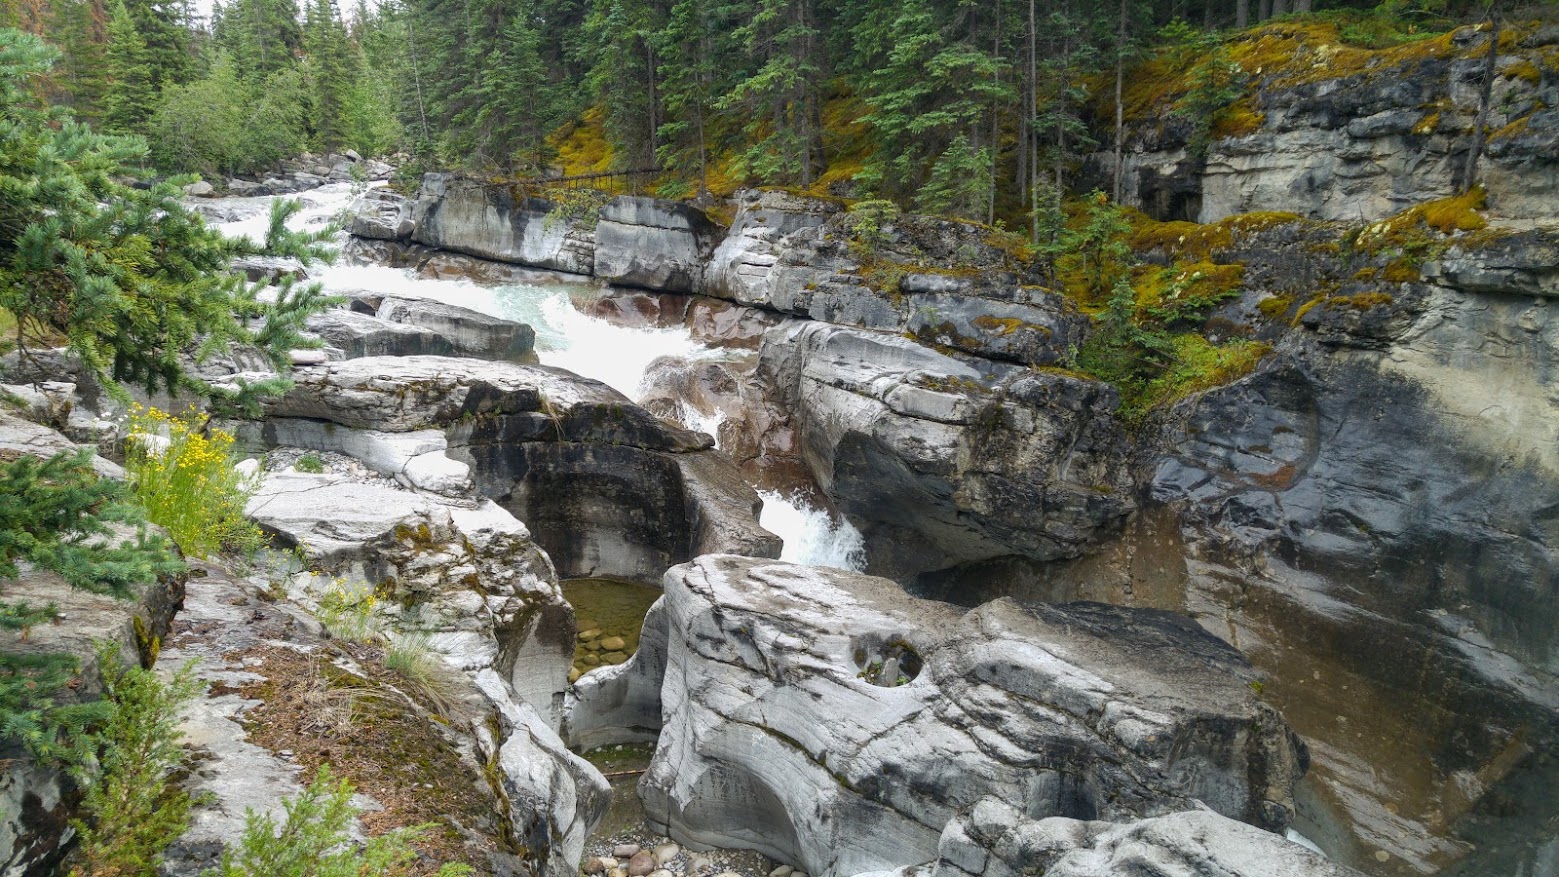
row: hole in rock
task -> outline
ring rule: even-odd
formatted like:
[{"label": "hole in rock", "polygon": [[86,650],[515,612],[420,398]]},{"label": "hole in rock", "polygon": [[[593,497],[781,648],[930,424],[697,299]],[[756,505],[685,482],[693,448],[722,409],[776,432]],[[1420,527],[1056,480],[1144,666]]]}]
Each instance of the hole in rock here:
[{"label": "hole in rock", "polygon": [[921,657],[905,640],[895,638],[884,642],[858,645],[855,650],[855,662],[859,669],[858,676],[870,684],[881,687],[896,687],[907,684],[918,676],[924,666]]}]

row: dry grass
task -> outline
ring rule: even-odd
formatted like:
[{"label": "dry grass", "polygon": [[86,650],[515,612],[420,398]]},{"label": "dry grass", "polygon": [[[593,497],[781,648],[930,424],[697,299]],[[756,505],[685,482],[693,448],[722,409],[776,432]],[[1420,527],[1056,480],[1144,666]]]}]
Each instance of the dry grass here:
[{"label": "dry grass", "polygon": [[[363,825],[370,834],[431,822],[438,825],[411,844],[424,856],[415,873],[432,876],[443,862],[469,862],[481,866],[495,845],[489,840],[483,849],[470,847],[456,824],[470,827],[489,837],[497,834],[495,806],[490,793],[461,759],[437,721],[399,691],[399,676],[383,667],[382,654],[371,646],[339,644],[323,654],[311,655],[280,647],[264,647],[251,654],[263,659],[264,681],[242,688],[243,695],[263,702],[245,714],[247,730],[253,742],[272,751],[291,750],[306,783],[325,765],[385,807],[382,811],[362,814]],[[351,673],[330,662],[332,656],[353,658],[365,675]]]}]

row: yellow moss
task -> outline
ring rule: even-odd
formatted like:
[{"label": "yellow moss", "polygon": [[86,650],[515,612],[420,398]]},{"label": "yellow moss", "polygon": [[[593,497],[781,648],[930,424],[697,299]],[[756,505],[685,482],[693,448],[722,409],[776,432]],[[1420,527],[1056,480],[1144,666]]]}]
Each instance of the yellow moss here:
[{"label": "yellow moss", "polygon": [[1486,208],[1486,194],[1482,186],[1475,186],[1465,194],[1426,203],[1417,207],[1425,223],[1443,234],[1450,234],[1457,231],[1475,231],[1488,227],[1488,221],[1477,212]]},{"label": "yellow moss", "polygon": [[1297,326],[1308,312],[1326,300],[1326,295],[1323,293],[1315,296],[1303,304],[1296,312],[1292,320],[1292,324]]},{"label": "yellow moss", "polygon": [[1526,59],[1522,59],[1508,65],[1499,71],[1500,75],[1508,78],[1521,80],[1535,85],[1540,83],[1542,75],[1541,71],[1536,64]]},{"label": "yellow moss", "polygon": [[1256,110],[1252,99],[1248,97],[1240,100],[1217,114],[1210,132],[1213,138],[1218,139],[1248,136],[1259,131],[1266,120],[1266,115]]},{"label": "yellow moss", "polygon": [[1489,136],[1489,140],[1493,141],[1518,136],[1526,131],[1531,117],[1530,114],[1518,118],[1492,132]]},{"label": "yellow moss", "polygon": [[1434,133],[1438,127],[1440,123],[1441,116],[1439,112],[1429,112],[1411,129],[1412,133],[1418,135],[1429,135]]},{"label": "yellow moss", "polygon": [[1418,282],[1421,278],[1421,272],[1414,260],[1403,258],[1393,261],[1378,272],[1378,279],[1389,282],[1400,283]]},{"label": "yellow moss", "polygon": [[1275,320],[1281,318],[1293,306],[1295,299],[1291,293],[1271,296],[1260,301],[1257,306],[1259,312],[1269,320]]},{"label": "yellow moss", "polygon": [[604,109],[599,106],[594,106],[585,111],[581,118],[563,125],[548,138],[549,145],[556,149],[565,177],[604,172],[611,168],[613,153],[610,143],[606,138],[604,124]]},{"label": "yellow moss", "polygon": [[1354,279],[1367,282],[1375,280],[1379,272],[1378,268],[1374,266],[1368,266],[1355,273]]},{"label": "yellow moss", "polygon": [[1328,304],[1362,311],[1376,307],[1391,304],[1394,300],[1392,296],[1382,292],[1375,291],[1359,293],[1351,296],[1343,296],[1333,297],[1327,300]]},{"label": "yellow moss", "polygon": [[1133,286],[1137,293],[1138,308],[1150,310],[1169,307],[1192,309],[1211,305],[1238,290],[1243,280],[1245,266],[1238,264],[1218,264],[1205,260],[1186,263],[1178,263],[1167,269],[1146,266],[1134,274]]},{"label": "yellow moss", "polygon": [[1133,401],[1136,407],[1148,408],[1171,404],[1194,393],[1224,385],[1251,373],[1272,348],[1264,342],[1242,340],[1216,345],[1198,333],[1187,333],[1173,337],[1174,363],[1169,370],[1149,383],[1140,398]]},{"label": "yellow moss", "polygon": [[1182,221],[1156,222],[1140,214],[1132,215],[1133,231],[1130,243],[1137,250],[1162,250],[1170,254],[1206,258],[1216,251],[1230,247],[1238,235],[1247,235],[1281,225],[1301,221],[1300,215],[1288,212],[1264,211],[1231,216],[1214,223],[1202,224]]}]

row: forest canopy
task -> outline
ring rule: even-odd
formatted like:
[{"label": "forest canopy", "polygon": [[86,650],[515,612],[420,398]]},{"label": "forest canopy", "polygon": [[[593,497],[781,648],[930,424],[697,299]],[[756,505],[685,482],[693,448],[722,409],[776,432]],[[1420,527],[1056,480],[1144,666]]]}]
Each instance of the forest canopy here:
[{"label": "forest canopy", "polygon": [[1082,155],[1104,147],[1122,85],[1143,85],[1125,71],[1156,53],[1181,51],[1198,60],[1176,105],[1204,140],[1249,73],[1227,55],[1225,45],[1232,30],[1271,21],[1307,21],[1322,38],[1376,49],[1416,41],[1495,13],[1513,17],[1553,9],[1553,3],[1513,0],[1028,0],[382,0],[342,9],[336,0],[218,0],[208,18],[196,16],[186,0],[24,0],[7,6],[0,21],[41,35],[61,48],[64,62],[47,86],[51,99],[108,132],[144,135],[159,169],[218,175],[256,174],[304,150],[410,155],[413,167],[457,168],[506,179],[643,170],[662,196],[725,195],[741,184],[797,186],[825,194],[892,199],[908,209],[1025,224],[1039,209],[1052,209]]}]

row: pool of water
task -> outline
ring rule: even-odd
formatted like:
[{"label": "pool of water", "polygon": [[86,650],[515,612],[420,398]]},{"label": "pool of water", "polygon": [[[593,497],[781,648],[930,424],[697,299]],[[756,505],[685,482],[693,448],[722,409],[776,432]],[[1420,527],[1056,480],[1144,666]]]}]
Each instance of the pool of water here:
[{"label": "pool of water", "polygon": [[579,629],[570,681],[594,669],[623,663],[636,651],[646,613],[662,592],[659,588],[628,581],[595,578],[566,580],[562,584],[563,596],[575,609]]}]

